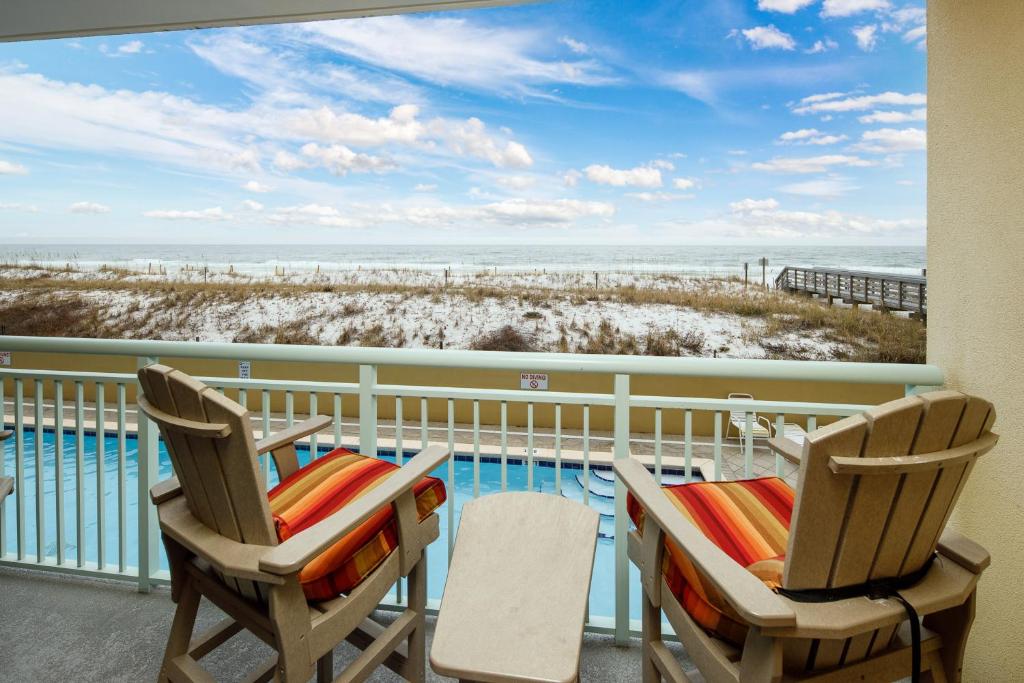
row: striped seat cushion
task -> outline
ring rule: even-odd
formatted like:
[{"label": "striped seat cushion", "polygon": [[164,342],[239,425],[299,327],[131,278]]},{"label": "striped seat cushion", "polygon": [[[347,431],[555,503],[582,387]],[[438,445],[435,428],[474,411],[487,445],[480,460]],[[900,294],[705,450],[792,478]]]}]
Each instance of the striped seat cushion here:
[{"label": "striped seat cushion", "polygon": [[[268,497],[279,541],[284,541],[331,515],[385,482],[400,467],[387,461],[363,456],[343,448],[339,448],[301,468],[271,490]],[[383,508],[304,567],[299,575],[306,597],[312,600],[327,600],[352,590],[390,555],[398,545],[397,528],[393,515],[393,509],[390,505]],[[420,520],[424,519],[446,500],[444,483],[438,478],[426,477],[418,482],[413,488]]]},{"label": "striped seat cushion", "polygon": [[[663,488],[664,493],[679,511],[719,548],[771,588],[779,587],[781,583],[795,493],[781,478],[767,478],[727,482],[697,482]],[[748,626],[704,576],[672,541],[667,539],[662,571],[667,585],[688,614],[703,628],[726,641],[742,646]],[[631,494],[627,500],[627,510],[639,533],[643,533],[644,511]]]}]

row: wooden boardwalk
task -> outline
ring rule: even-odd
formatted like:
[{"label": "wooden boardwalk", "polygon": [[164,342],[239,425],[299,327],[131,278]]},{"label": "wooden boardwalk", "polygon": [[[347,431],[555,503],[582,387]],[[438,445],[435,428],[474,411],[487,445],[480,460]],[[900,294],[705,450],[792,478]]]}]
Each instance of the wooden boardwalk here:
[{"label": "wooden boardwalk", "polygon": [[927,317],[927,278],[923,276],[845,270],[830,268],[809,268],[786,266],[775,279],[776,288],[792,292],[803,292],[827,297],[830,303],[835,299],[852,304],[867,304],[893,311],[908,311],[922,318]]}]

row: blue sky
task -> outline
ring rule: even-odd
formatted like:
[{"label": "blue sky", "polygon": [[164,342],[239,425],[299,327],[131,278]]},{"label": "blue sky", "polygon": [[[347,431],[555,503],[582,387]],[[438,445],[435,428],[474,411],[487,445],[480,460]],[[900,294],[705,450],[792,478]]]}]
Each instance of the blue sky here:
[{"label": "blue sky", "polygon": [[558,0],[519,7],[394,17],[0,45],[0,239],[22,243],[422,243],[685,244],[689,243],[922,244],[925,232],[925,13],[921,4],[884,0]]}]

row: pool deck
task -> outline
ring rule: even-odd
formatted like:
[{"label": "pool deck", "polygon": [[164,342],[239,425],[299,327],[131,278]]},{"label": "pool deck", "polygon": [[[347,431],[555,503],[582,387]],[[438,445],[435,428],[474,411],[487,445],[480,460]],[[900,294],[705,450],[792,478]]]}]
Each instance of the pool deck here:
[{"label": "pool deck", "polygon": [[[159,588],[148,594],[137,593],[129,584],[56,575],[28,570],[0,568],[0,679],[12,681],[59,681],[114,682],[155,681],[174,608],[168,588]],[[586,634],[581,661],[581,681],[616,682],[640,680],[640,642],[636,638],[626,647],[616,647],[611,636]],[[270,648],[244,632],[202,661],[217,681],[239,680],[249,668],[271,656]],[[336,674],[356,656],[357,651],[346,643],[335,650]],[[205,602],[201,609],[198,630],[210,626],[222,617],[218,610]],[[687,670],[701,680],[678,644],[669,644]],[[368,680],[378,682],[402,680],[383,668]],[[452,681],[428,671],[427,681]],[[433,632],[433,619],[429,620],[427,651]],[[391,614],[382,612],[376,618],[387,619]]]}]

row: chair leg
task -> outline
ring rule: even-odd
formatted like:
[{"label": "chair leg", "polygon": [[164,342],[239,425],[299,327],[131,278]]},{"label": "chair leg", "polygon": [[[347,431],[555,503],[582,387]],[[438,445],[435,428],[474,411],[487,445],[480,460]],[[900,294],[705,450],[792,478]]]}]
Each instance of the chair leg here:
[{"label": "chair leg", "polygon": [[755,626],[750,626],[742,651],[739,680],[742,683],[777,683],[782,680],[782,645],[778,639],[762,635],[759,629]]},{"label": "chair leg", "polygon": [[169,681],[168,671],[170,662],[177,657],[188,653],[189,647],[201,597],[191,577],[186,577],[181,585],[176,608],[169,634],[159,678],[160,683],[165,683]]},{"label": "chair leg", "polygon": [[923,620],[924,626],[942,636],[941,658],[946,680],[952,683],[957,683],[961,680],[964,655],[968,636],[975,617],[976,601],[976,589],[962,604],[948,609],[925,616]]},{"label": "chair leg", "polygon": [[655,663],[655,658],[651,648],[653,643],[661,641],[661,611],[659,607],[655,607],[644,589],[642,597],[642,683],[660,683],[661,675]]},{"label": "chair leg", "polygon": [[426,581],[427,577],[426,554],[424,551],[408,575],[408,609],[417,612],[416,627],[412,630],[407,639],[407,660],[404,667],[403,676],[407,680],[417,682],[425,681],[426,655],[425,637]]},{"label": "chair leg", "polygon": [[317,683],[329,683],[334,680],[334,666],[333,649],[324,654],[317,662]]}]

